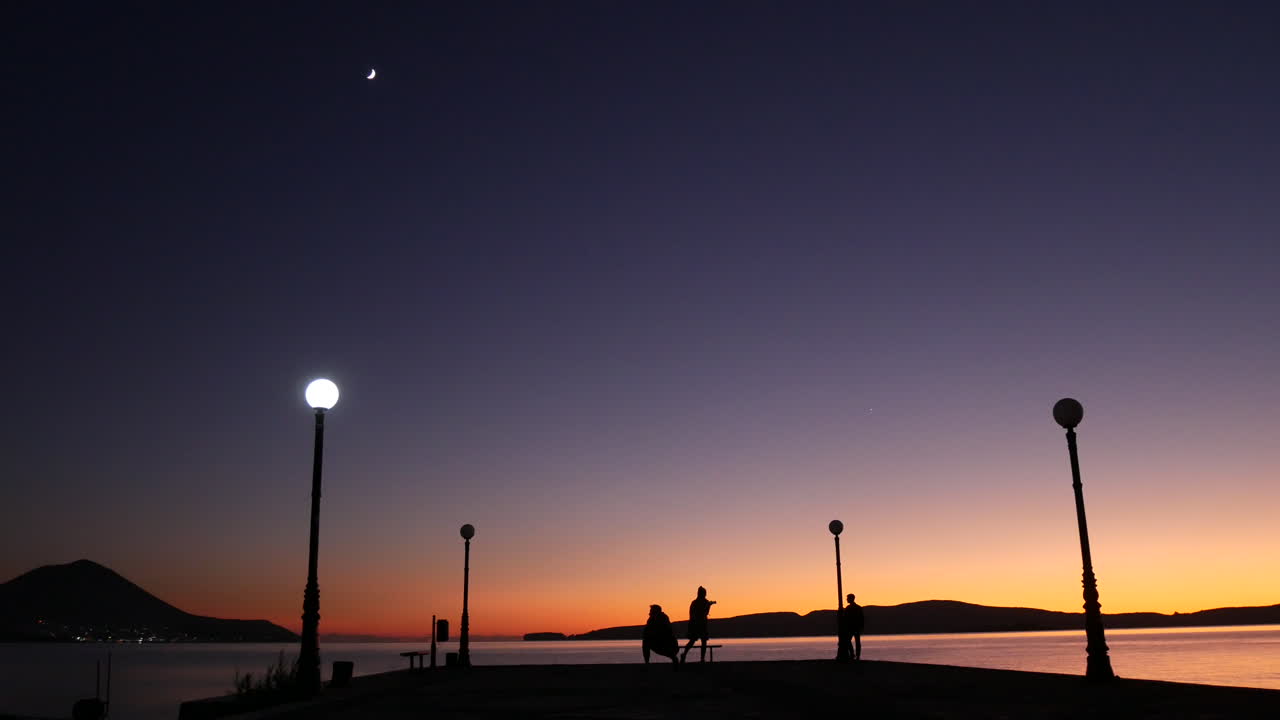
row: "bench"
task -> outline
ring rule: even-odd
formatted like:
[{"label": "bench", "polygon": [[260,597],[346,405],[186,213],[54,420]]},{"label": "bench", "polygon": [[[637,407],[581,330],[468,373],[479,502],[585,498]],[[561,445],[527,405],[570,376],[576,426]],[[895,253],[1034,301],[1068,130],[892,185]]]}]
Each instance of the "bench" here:
[{"label": "bench", "polygon": [[[724,647],[720,644],[707,644],[705,647],[707,651],[707,662],[714,662],[714,649]],[[696,650],[700,650],[703,646],[696,644],[689,648],[689,653],[693,653]],[[681,652],[684,652],[682,647]],[[699,655],[701,659],[701,652]]]},{"label": "bench", "polygon": [[431,655],[430,651],[411,651],[400,653],[400,656],[409,658],[409,667],[411,670],[415,667],[414,663],[415,657],[417,660],[417,669],[423,669],[425,660],[427,658]]}]

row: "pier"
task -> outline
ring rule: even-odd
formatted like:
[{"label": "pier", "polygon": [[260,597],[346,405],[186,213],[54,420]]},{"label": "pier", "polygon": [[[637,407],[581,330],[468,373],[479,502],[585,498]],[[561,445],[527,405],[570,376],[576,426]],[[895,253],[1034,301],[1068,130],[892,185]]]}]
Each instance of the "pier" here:
[{"label": "pier", "polygon": [[[373,718],[395,720],[426,717],[441,718],[683,718],[705,720],[752,717],[818,717],[838,713],[845,716],[916,718],[1232,718],[1273,717],[1280,708],[1280,691],[1123,679],[1105,683],[1091,682],[1080,676],[874,661],[842,665],[827,661],[689,663],[675,671],[669,663],[474,667],[460,670],[400,671],[356,678],[350,688],[327,690],[314,700],[267,708],[236,717],[257,720]],[[208,701],[183,704],[182,720],[207,718],[199,706]]]}]

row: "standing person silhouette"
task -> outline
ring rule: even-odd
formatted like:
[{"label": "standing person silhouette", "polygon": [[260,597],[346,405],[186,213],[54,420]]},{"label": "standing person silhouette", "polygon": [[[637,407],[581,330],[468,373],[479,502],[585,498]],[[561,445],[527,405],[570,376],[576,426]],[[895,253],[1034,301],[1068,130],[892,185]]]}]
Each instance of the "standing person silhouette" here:
[{"label": "standing person silhouette", "polygon": [[852,642],[853,633],[851,629],[850,614],[849,608],[841,606],[837,611],[838,641],[836,662],[846,663],[852,661],[854,657],[854,652]]},{"label": "standing person silhouette", "polygon": [[706,646],[709,638],[708,619],[710,608],[716,601],[707,600],[705,587],[699,586],[697,590],[697,596],[690,604],[688,627],[688,640],[680,660],[682,663],[686,660],[688,652],[697,640],[701,639],[701,660],[705,662]]},{"label": "standing person silhouette", "polygon": [[860,659],[861,651],[861,635],[864,629],[865,621],[863,608],[855,602],[855,595],[851,593],[847,595],[847,605],[845,610],[848,634],[852,636],[854,646],[851,657],[854,661]]},{"label": "standing person silhouette", "polygon": [[660,605],[654,604],[650,606],[649,616],[643,631],[642,642],[642,652],[645,664],[649,663],[651,651],[659,655],[668,657],[672,660],[674,668],[678,670],[679,664],[677,657],[679,647],[669,618],[662,610]]}]

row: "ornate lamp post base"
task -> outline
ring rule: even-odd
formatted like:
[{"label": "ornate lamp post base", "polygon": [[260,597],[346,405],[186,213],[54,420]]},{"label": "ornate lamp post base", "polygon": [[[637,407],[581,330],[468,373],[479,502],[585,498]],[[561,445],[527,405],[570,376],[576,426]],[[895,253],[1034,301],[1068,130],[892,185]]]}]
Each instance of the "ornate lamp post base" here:
[{"label": "ornate lamp post base", "polygon": [[298,678],[301,690],[307,695],[316,695],[321,690],[321,677],[318,641],[319,605],[319,592],[318,587],[309,583],[304,592],[304,604],[302,642],[298,664]]},{"label": "ornate lamp post base", "polygon": [[1087,661],[1086,678],[1095,681],[1111,680],[1115,678],[1108,653],[1109,649],[1106,643],[1101,616],[1096,579],[1090,570],[1085,573],[1083,580],[1085,601],[1084,605],[1087,645]]}]

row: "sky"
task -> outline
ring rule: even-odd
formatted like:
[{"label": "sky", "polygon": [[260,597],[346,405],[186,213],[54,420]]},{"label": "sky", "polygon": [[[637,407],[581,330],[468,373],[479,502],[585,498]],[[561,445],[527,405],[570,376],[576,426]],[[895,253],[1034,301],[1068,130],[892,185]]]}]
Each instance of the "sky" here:
[{"label": "sky", "polygon": [[265,619],[299,630],[307,554],[313,420],[302,391],[312,377],[334,379],[342,397],[327,417],[319,553],[321,632],[423,637],[433,614],[460,621],[464,523],[472,523],[470,624],[477,637],[641,624],[653,602],[677,619],[703,584],[719,616],[835,607],[832,519],[841,519],[844,586],[866,606],[934,599],[1079,611],[1081,565],[1066,442],[1049,409],[1062,396],[1084,403],[1078,443],[1102,612],[1177,611],[1280,603],[1276,409],[1280,402],[1280,161],[1277,12],[1270,3],[910,2],[485,2],[433,3],[18,3],[3,10],[5,307],[3,449],[0,462],[0,581],[43,565],[92,558],[190,613]]}]

